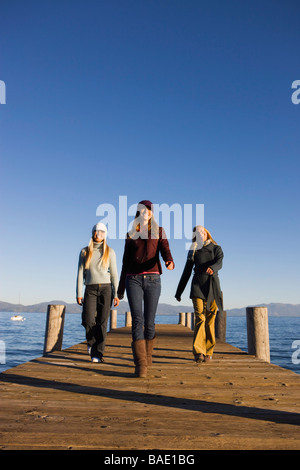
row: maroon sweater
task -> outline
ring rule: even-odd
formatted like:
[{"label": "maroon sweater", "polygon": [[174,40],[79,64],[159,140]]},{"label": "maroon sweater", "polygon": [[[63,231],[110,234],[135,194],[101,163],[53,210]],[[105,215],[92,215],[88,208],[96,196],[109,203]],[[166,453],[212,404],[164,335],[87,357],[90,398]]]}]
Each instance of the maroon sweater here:
[{"label": "maroon sweater", "polygon": [[170,251],[169,244],[164,229],[159,226],[159,238],[153,239],[149,238],[145,239],[141,238],[133,239],[129,237],[128,232],[125,245],[122,268],[118,290],[118,298],[122,299],[124,295],[126,274],[157,273],[162,274],[162,269],[159,257],[159,252],[165,262],[174,262]]}]

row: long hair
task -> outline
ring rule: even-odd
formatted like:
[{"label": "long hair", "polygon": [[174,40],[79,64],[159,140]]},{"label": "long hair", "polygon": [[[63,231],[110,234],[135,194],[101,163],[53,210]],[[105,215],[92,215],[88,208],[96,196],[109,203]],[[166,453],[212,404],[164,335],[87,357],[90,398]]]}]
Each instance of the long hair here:
[{"label": "long hair", "polygon": [[[101,266],[102,264],[103,268],[107,269],[109,264],[109,251],[110,249],[107,243],[105,237],[102,244],[102,256],[100,264]],[[88,247],[85,250],[85,269],[88,269],[90,265],[91,257],[92,259],[94,241],[92,236],[90,240]]]},{"label": "long hair", "polygon": [[[152,214],[148,221],[148,237],[146,238],[158,239],[159,237],[159,226],[156,221],[154,216],[153,213]],[[140,211],[137,211],[133,222],[131,230],[128,233],[129,237],[133,239],[136,239],[142,236],[140,234],[141,230],[140,219],[139,220],[140,215]]]},{"label": "long hair", "polygon": [[198,228],[203,228],[207,235],[207,240],[208,240],[212,243],[216,245],[218,244],[215,241],[212,237],[209,231],[204,227],[200,225],[194,226],[193,231],[192,246],[196,246],[197,245],[197,241],[196,230]]}]

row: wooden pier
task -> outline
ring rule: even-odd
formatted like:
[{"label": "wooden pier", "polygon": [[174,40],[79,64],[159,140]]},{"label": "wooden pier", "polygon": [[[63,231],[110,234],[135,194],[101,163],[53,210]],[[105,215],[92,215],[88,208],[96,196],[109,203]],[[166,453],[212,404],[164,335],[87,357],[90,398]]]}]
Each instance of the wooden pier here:
[{"label": "wooden pier", "polygon": [[133,363],[131,349],[131,328],[127,327],[115,329],[108,333],[105,359],[105,363],[97,364],[90,362],[85,343],[81,343],[64,350],[41,357],[8,370],[0,374],[0,449],[17,450],[28,449],[45,450],[90,449],[120,451],[152,449],[160,450],[227,450],[231,449],[300,450],[300,376],[293,372],[265,362],[226,343],[218,342],[212,363],[194,363],[191,350],[193,331],[181,325],[156,325],[157,341],[153,357],[153,364],[146,379],[136,378],[133,374]]}]

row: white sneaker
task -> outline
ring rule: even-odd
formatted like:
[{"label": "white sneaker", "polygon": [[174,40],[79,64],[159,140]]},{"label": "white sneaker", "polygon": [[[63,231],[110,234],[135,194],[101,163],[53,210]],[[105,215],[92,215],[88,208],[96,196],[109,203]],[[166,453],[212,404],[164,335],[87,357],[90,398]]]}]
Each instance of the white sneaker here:
[{"label": "white sneaker", "polygon": [[104,359],[102,358],[97,357],[93,357],[92,356],[91,361],[95,363],[100,363],[104,362]]}]

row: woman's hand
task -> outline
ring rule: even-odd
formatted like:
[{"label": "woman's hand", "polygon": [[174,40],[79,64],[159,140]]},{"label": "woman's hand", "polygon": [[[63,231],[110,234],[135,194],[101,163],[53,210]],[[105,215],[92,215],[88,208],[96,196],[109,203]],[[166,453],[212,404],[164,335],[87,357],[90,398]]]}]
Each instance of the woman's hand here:
[{"label": "woman's hand", "polygon": [[208,275],[213,275],[214,273],[214,271],[210,268],[209,267],[206,271],[206,273],[210,274]]},{"label": "woman's hand", "polygon": [[77,298],[77,302],[79,305],[83,305],[83,301],[82,303],[83,299],[82,297],[79,297]]},{"label": "woman's hand", "polygon": [[118,297],[114,298],[114,303],[113,301],[114,307],[117,307],[118,306],[120,301]]},{"label": "woman's hand", "polygon": [[181,297],[179,296],[175,296],[176,299],[179,303],[181,301]]},{"label": "woman's hand", "polygon": [[173,270],[174,268],[174,263],[171,261],[169,261],[165,263],[166,266],[168,270]]}]

